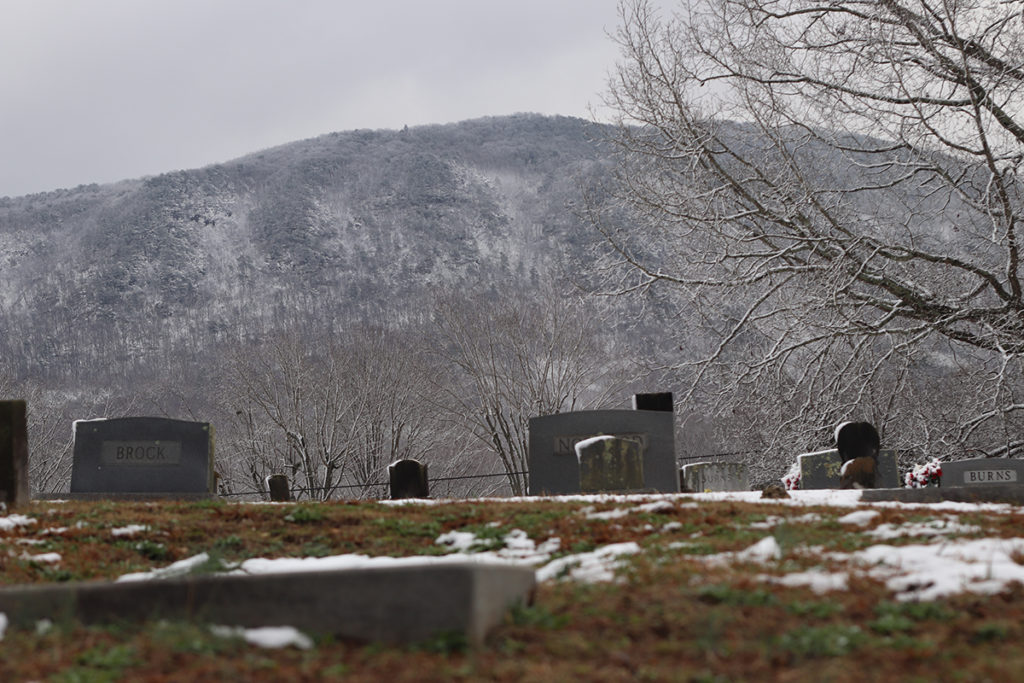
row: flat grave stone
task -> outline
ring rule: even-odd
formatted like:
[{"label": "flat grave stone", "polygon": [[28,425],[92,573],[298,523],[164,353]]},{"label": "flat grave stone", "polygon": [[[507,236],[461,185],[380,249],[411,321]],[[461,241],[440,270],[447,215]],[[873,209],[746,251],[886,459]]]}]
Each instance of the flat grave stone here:
[{"label": "flat grave stone", "polygon": [[965,486],[1024,486],[1024,460],[999,458],[977,458],[942,463],[942,475],[941,484],[942,488]]},{"label": "flat grave stone", "polygon": [[78,494],[102,496],[207,497],[215,493],[213,450],[213,427],[208,423],[151,417],[126,417],[122,418],[75,421],[74,426],[74,445],[70,491],[73,497]]},{"label": "flat grave stone", "polygon": [[674,493],[679,491],[679,476],[675,458],[674,427],[674,413],[665,411],[641,410],[592,410],[562,413],[531,418],[529,422],[529,444],[528,461],[530,476],[529,495],[560,495],[580,493],[580,466],[575,450],[575,444],[596,436],[611,436],[638,441],[641,445],[642,461],[643,491]]},{"label": "flat grave stone", "polygon": [[[839,489],[842,461],[837,448],[797,456],[801,471],[800,488],[805,490],[816,489]],[[876,488],[899,488],[901,484],[898,469],[897,454],[896,450],[883,450],[879,452],[876,479]]]},{"label": "flat grave stone", "polygon": [[685,489],[694,492],[717,491],[745,491],[750,489],[748,467],[742,463],[719,463],[705,462],[703,463],[692,463],[684,466],[681,471],[682,482]]},{"label": "flat grave stone", "polygon": [[576,443],[575,448],[579,464],[580,480],[580,490],[585,493],[602,492],[626,492],[644,490],[642,444],[637,440],[607,436],[599,436]]},{"label": "flat grave stone", "polygon": [[249,628],[288,625],[312,634],[325,634],[367,642],[411,643],[450,633],[464,633],[470,643],[481,644],[492,627],[500,624],[511,605],[531,602],[536,583],[535,571],[527,567],[464,561],[431,563],[407,562],[392,566],[253,575],[195,574],[186,577],[118,582],[77,582],[0,588],[0,609],[17,628],[33,628],[41,618],[58,623],[74,620],[84,623],[132,623],[175,619]]}]

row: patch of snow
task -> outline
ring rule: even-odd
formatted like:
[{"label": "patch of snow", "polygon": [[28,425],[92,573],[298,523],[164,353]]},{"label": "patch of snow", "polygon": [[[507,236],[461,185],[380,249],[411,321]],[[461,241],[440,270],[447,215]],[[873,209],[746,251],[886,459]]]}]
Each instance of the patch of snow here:
[{"label": "patch of snow", "polygon": [[313,642],[311,638],[293,627],[287,626],[263,627],[247,629],[240,627],[219,626],[215,625],[210,627],[210,632],[219,637],[230,638],[241,638],[253,645],[267,649],[278,649],[291,646],[304,650],[313,648]]},{"label": "patch of snow", "polygon": [[640,546],[633,541],[605,546],[594,551],[567,556],[551,561],[536,571],[537,582],[566,578],[587,583],[611,581],[615,578],[614,571],[623,564],[619,559],[622,555],[632,555],[640,552]]},{"label": "patch of snow", "polygon": [[797,572],[781,576],[760,575],[756,579],[788,587],[807,587],[818,594],[822,594],[833,591],[843,591],[848,590],[849,576],[847,572],[827,572],[817,568],[802,572]]},{"label": "patch of snow", "polygon": [[864,526],[868,524],[882,513],[875,510],[857,510],[837,519],[840,524],[847,524],[851,525]]},{"label": "patch of snow", "polygon": [[669,532],[683,529],[682,523],[673,521],[674,522],[669,522],[662,526],[661,531],[664,532]]},{"label": "patch of snow", "polygon": [[750,523],[749,528],[754,529],[771,529],[783,523],[798,524],[805,524],[816,523],[822,521],[822,517],[818,514],[814,513],[807,513],[807,514],[791,518],[776,516],[770,516],[761,522]]},{"label": "patch of snow", "polygon": [[173,563],[163,568],[156,569],[146,572],[140,572],[123,575],[115,580],[118,582],[123,582],[144,580],[172,578],[186,575],[192,572],[196,568],[208,562],[211,557],[205,552]]},{"label": "patch of snow", "polygon": [[607,520],[616,519],[628,516],[631,511],[626,508],[619,508],[603,512],[592,512],[586,513],[586,519],[591,520]]},{"label": "patch of snow", "polygon": [[12,514],[5,517],[0,517],[0,530],[9,531],[21,526],[28,526],[37,523],[37,520],[20,514]]},{"label": "patch of snow", "polygon": [[55,552],[50,553],[44,553],[35,555],[27,554],[23,554],[19,557],[24,560],[35,562],[42,564],[56,564],[60,562],[62,558],[60,554]]},{"label": "patch of snow", "polygon": [[474,533],[458,531],[454,530],[441,535],[435,540],[435,544],[444,545],[456,552],[468,552],[481,541],[478,538]]},{"label": "patch of snow", "polygon": [[768,536],[742,551],[721,553],[698,558],[709,564],[719,566],[736,562],[750,562],[763,563],[780,559],[782,550],[773,536]]},{"label": "patch of snow", "polygon": [[933,536],[976,533],[981,531],[980,527],[961,524],[951,519],[939,519],[926,522],[897,525],[891,524],[884,524],[864,533],[878,540],[890,540],[896,538],[910,536]]},{"label": "patch of snow", "polygon": [[111,534],[116,537],[127,536],[133,536],[141,532],[149,531],[149,527],[144,525],[133,524],[123,527],[111,529]]}]

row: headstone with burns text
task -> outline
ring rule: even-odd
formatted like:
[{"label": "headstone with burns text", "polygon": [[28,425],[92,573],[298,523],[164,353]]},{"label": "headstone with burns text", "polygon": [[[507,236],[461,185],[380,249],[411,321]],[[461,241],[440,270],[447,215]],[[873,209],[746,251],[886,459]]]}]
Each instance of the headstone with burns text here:
[{"label": "headstone with burns text", "polygon": [[555,414],[531,418],[529,422],[529,495],[559,495],[581,493],[581,471],[575,448],[577,443],[598,436],[612,436],[639,442],[642,479],[640,490],[671,493],[679,492],[679,478],[675,456],[673,412],[649,410],[591,410]]},{"label": "headstone with burns text", "polygon": [[1008,486],[1024,486],[1024,460],[996,458],[980,458],[942,463],[941,487]]},{"label": "headstone with burns text", "polygon": [[113,419],[83,420],[74,422],[74,453],[72,467],[71,494],[114,494],[118,496],[191,497],[205,497],[214,494],[213,427],[208,423],[149,417],[126,417]]}]

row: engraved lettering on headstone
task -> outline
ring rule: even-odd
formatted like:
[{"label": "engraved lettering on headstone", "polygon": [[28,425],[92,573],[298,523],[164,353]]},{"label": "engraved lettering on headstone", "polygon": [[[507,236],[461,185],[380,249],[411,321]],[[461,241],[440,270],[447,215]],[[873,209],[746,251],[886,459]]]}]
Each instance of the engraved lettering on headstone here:
[{"label": "engraved lettering on headstone", "polygon": [[[577,443],[594,437],[596,435],[590,434],[585,435],[556,436],[554,442],[553,455],[557,456],[562,455],[576,455],[575,447]],[[642,452],[647,451],[649,439],[647,433],[616,433],[607,435],[622,439],[628,439],[640,442]]]},{"label": "engraved lettering on headstone", "polygon": [[101,448],[101,464],[115,466],[150,466],[179,465],[181,461],[181,442],[171,441],[103,441]]},{"label": "engraved lettering on headstone", "polygon": [[1006,469],[992,469],[988,470],[969,470],[964,472],[964,484],[993,483],[1001,483],[1014,482],[1018,481],[1016,470]]}]

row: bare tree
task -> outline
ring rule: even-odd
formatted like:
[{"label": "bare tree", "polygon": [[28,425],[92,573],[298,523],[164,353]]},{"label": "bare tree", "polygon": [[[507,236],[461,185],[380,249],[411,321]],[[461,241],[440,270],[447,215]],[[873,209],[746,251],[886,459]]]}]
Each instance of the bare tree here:
[{"label": "bare tree", "polygon": [[610,361],[601,335],[602,325],[594,310],[578,299],[564,297],[550,290],[525,294],[508,291],[504,297],[451,297],[441,300],[436,307],[435,323],[438,340],[438,380],[445,402],[438,407],[466,427],[477,441],[498,458],[514,496],[528,492],[528,422],[531,417],[598,406],[620,385],[621,378],[614,373],[619,367]]},{"label": "bare tree", "polygon": [[[718,339],[692,366],[692,392],[710,394],[722,411],[749,405],[750,389],[771,399],[779,424],[793,427],[762,435],[768,451],[799,427],[870,410],[935,430],[930,442],[958,450],[972,442],[986,454],[1015,454],[1024,443],[1001,437],[1024,411],[1024,306],[1021,277],[1021,164],[1024,159],[1024,15],[1021,3],[983,0],[695,0],[668,18],[642,0],[621,4],[623,24],[618,34],[623,60],[609,87],[609,103],[618,113],[619,197],[631,213],[629,226],[596,216],[612,249],[629,268],[628,287],[642,289],[662,283],[678,288],[691,311]],[[927,393],[930,379],[956,377],[958,419],[951,425],[913,418],[912,397]]]}]

